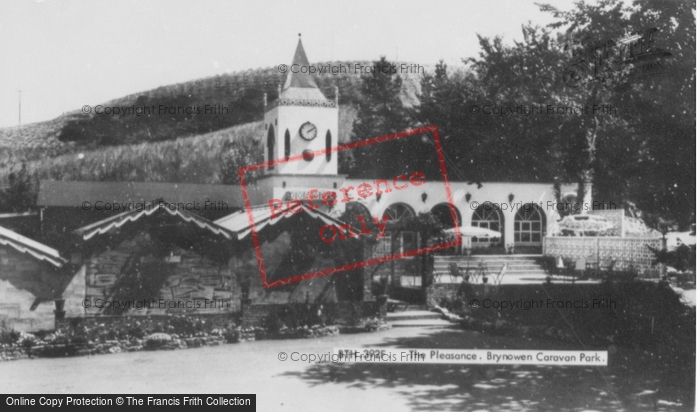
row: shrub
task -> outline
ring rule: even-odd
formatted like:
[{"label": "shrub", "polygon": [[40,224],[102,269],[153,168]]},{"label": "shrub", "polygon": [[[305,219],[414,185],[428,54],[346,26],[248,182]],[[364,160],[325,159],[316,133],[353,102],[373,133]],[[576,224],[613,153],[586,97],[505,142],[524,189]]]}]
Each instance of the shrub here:
[{"label": "shrub", "polygon": [[283,328],[284,324],[281,319],[277,311],[272,311],[266,315],[263,319],[262,323],[263,329],[267,332],[271,333],[275,333],[279,332],[279,330]]},{"label": "shrub", "polygon": [[14,330],[10,324],[4,319],[0,319],[0,344],[6,344],[10,345],[14,344],[19,340],[20,336],[20,332]]},{"label": "shrub", "polygon": [[223,331],[223,335],[227,342],[230,343],[238,343],[240,340],[241,333],[239,328],[234,325],[228,325]]}]

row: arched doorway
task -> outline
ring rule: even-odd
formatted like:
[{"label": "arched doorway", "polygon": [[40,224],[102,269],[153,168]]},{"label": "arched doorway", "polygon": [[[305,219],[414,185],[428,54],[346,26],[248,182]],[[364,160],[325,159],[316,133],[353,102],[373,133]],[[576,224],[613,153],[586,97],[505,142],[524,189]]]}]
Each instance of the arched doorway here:
[{"label": "arched doorway", "polygon": [[[419,233],[411,230],[405,224],[417,215],[409,205],[402,203],[395,203],[386,208],[382,216],[387,216],[386,237],[380,239],[377,245],[379,254],[383,256],[402,254],[419,249],[420,245]],[[389,278],[393,287],[390,295],[394,298],[401,300],[407,300],[399,291],[402,286],[421,286],[421,263],[420,256],[409,256],[388,262],[380,272],[380,276]]]},{"label": "arched doorway", "polygon": [[[462,218],[458,209],[449,203],[441,203],[436,205],[431,209],[431,213],[438,221],[442,229],[451,229],[455,228],[455,219],[458,227],[462,227]],[[461,246],[456,246],[453,248],[443,249],[432,252],[436,255],[450,255],[457,254],[461,251]],[[449,235],[432,244],[455,240],[455,238]],[[469,244],[468,243],[465,239],[465,244]],[[452,213],[454,210],[454,217]]]},{"label": "arched doorway", "polygon": [[456,212],[455,213],[457,222],[457,226],[462,226],[462,218],[459,210],[455,207],[448,203],[441,203],[434,206],[431,210],[431,212],[437,219],[444,228],[453,228],[455,225],[455,219],[453,218],[452,211]]},{"label": "arched doorway", "polygon": [[498,205],[486,202],[480,205],[473,213],[471,221],[471,226],[489,229],[501,233],[501,239],[484,237],[472,237],[472,246],[476,248],[489,246],[495,243],[501,243],[504,235],[504,216]]},{"label": "arched doorway", "polygon": [[539,206],[532,204],[526,204],[519,208],[515,215],[514,228],[514,246],[522,248],[531,249],[526,251],[534,253],[541,253],[542,242],[546,229],[546,216]]}]

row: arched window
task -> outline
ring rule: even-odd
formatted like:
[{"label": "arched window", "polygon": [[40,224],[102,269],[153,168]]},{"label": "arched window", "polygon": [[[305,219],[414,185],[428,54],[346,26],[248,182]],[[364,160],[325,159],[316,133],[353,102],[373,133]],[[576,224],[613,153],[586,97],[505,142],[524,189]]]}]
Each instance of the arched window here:
[{"label": "arched window", "polygon": [[397,223],[405,219],[415,216],[415,214],[412,209],[408,205],[401,203],[396,203],[391,205],[387,208],[382,216],[388,216],[388,220],[387,223]]},{"label": "arched window", "polygon": [[285,132],[284,140],[285,160],[288,160],[290,156],[291,150],[290,134],[288,128]]},{"label": "arched window", "polygon": [[[471,226],[476,227],[484,228],[503,233],[502,231],[504,218],[502,213],[496,204],[488,203],[484,203],[475,210],[472,216]],[[487,243],[492,241],[488,238],[484,237],[475,238],[472,239],[473,242],[480,242]]]},{"label": "arched window", "polygon": [[[274,153],[275,139],[274,127],[271,124],[268,130],[267,142],[268,156],[268,162],[273,162],[275,159]],[[271,164],[268,166],[268,170],[274,170],[274,165]]]},{"label": "arched window", "polygon": [[332,150],[332,139],[331,134],[329,129],[326,134],[326,161],[330,161],[332,157],[331,148]]},{"label": "arched window", "polygon": [[514,224],[514,240],[516,244],[524,245],[537,246],[541,245],[543,235],[546,225],[546,218],[544,212],[537,206],[533,204],[526,204],[517,211]]}]

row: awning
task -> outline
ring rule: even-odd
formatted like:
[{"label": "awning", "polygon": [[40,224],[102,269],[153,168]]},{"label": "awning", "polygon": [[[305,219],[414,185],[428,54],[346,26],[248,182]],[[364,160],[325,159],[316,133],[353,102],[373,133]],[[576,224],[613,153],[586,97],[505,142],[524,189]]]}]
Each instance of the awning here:
[{"label": "awning", "polygon": [[82,236],[83,240],[88,240],[98,234],[103,234],[114,228],[119,228],[130,222],[135,222],[144,217],[148,217],[157,213],[166,213],[172,216],[180,218],[182,221],[193,224],[214,234],[230,240],[234,238],[233,234],[228,230],[202,217],[190,212],[176,209],[170,208],[165,204],[158,204],[152,203],[151,207],[147,207],[143,210],[135,210],[121,213],[95,223],[85,226],[74,231],[78,235]]},{"label": "awning", "polygon": [[63,266],[68,261],[61,257],[58,251],[45,245],[23,236],[6,228],[0,227],[0,245],[12,247],[21,253],[29,254],[36,258],[36,259],[46,261],[59,268]]},{"label": "awning", "polygon": [[[309,209],[306,204],[299,210],[294,213],[291,212],[287,204],[275,209],[276,216],[273,219],[270,205],[258,206],[251,207],[252,223],[255,227],[256,232],[260,232],[264,228],[270,225],[274,225],[284,219],[299,215],[303,213],[312,218],[318,219],[325,224],[331,224],[339,226],[347,223],[333,217],[328,214],[317,209]],[[237,240],[241,240],[251,233],[251,220],[246,210],[243,210],[217,220],[214,223],[234,233]]]}]

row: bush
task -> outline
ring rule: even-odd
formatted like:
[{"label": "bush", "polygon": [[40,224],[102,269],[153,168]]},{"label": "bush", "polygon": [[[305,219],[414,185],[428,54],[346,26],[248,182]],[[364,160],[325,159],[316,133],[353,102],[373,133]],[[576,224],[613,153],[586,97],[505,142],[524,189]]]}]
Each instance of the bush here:
[{"label": "bush", "polygon": [[276,333],[285,326],[280,317],[277,311],[272,311],[266,315],[263,319],[262,323],[263,329],[267,332],[272,333]]},{"label": "bush", "polygon": [[240,328],[236,327],[235,326],[235,325],[229,325],[223,332],[224,337],[228,343],[238,343],[240,340],[241,335]]},{"label": "bush", "polygon": [[0,344],[5,344],[10,345],[14,344],[19,341],[20,336],[20,332],[16,331],[9,325],[5,319],[0,319]]},{"label": "bush", "polygon": [[[447,299],[440,304],[455,313],[488,322],[506,321],[510,324],[534,328],[554,326],[563,332],[573,332],[587,344],[631,346],[646,348],[656,347],[663,339],[685,333],[686,329],[682,329],[678,326],[687,324],[694,337],[694,326],[687,319],[692,309],[683,304],[679,295],[664,282],[654,283],[633,280],[624,282],[620,281],[583,285],[561,284],[539,285],[503,285],[495,289],[481,289],[469,284],[463,284],[454,299]],[[510,302],[545,302],[538,305],[530,304],[528,310],[521,306],[508,311],[483,308],[470,308],[467,301],[471,298]],[[555,302],[570,303],[570,306],[547,305],[548,298]],[[598,300],[598,307],[592,307],[594,298]],[[614,305],[604,302],[614,302]]]},{"label": "bush", "polygon": [[205,334],[209,332],[213,329],[210,322],[186,316],[178,316],[174,317],[168,318],[168,333],[174,333],[180,336],[186,336],[188,337]]}]

